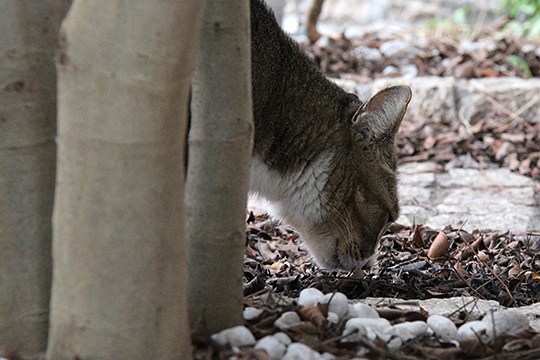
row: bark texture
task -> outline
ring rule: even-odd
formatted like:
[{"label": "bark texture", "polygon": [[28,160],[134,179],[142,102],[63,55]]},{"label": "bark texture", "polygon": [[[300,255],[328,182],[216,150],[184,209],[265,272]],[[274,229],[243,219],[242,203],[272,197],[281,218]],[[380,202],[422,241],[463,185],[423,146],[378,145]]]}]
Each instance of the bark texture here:
[{"label": "bark texture", "polygon": [[29,0],[5,0],[0,3],[0,255],[0,345],[27,355],[45,351],[47,338],[51,274],[51,217],[53,208],[56,146],[54,140],[56,124],[56,78],[54,64],[54,55],[58,30],[62,19],[67,11],[70,1],[62,0],[33,1]]},{"label": "bark texture", "polygon": [[183,154],[190,78],[194,63],[204,1],[76,0],[62,26],[57,64],[59,80],[58,170],[53,225],[53,258],[54,262],[50,336],[47,358],[58,360],[78,358],[85,359],[190,359],[191,353],[187,317],[187,266],[183,208],[184,159]]},{"label": "bark texture", "polygon": [[245,240],[245,213],[249,180],[249,171],[253,133],[251,85],[249,10],[249,1],[243,0],[228,1],[222,0],[209,0],[203,24],[201,47],[193,84],[192,123],[189,142],[190,150],[187,190],[188,232],[190,238],[189,257],[190,281],[190,318],[192,325],[207,334],[242,323],[242,259]]}]

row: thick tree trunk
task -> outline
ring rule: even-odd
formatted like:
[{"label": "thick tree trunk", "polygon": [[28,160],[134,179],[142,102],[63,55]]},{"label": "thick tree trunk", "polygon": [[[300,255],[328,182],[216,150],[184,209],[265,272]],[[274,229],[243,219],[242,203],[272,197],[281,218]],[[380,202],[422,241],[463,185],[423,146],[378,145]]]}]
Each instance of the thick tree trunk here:
[{"label": "thick tree trunk", "polygon": [[51,273],[51,216],[53,207],[56,145],[54,141],[56,122],[56,78],[54,64],[54,55],[58,30],[61,21],[67,11],[70,1],[62,0],[33,1],[27,0],[5,0],[0,3],[0,255],[0,345],[27,354],[45,351],[47,339]]},{"label": "thick tree trunk", "polygon": [[190,239],[189,258],[190,280],[190,317],[193,327],[199,327],[208,334],[238,324],[242,323],[242,259],[245,240],[245,214],[249,176],[253,130],[251,96],[249,1],[243,0],[227,1],[223,0],[209,0],[204,21],[199,59],[194,78],[192,108],[192,126],[190,136],[190,153],[187,186],[188,233]]},{"label": "thick tree trunk", "polygon": [[72,359],[76,356],[85,359],[191,359],[187,318],[187,265],[183,210],[183,151],[187,101],[204,1],[76,0],[60,32],[60,51],[57,62],[59,81],[58,173],[53,224],[53,256],[54,264],[50,338],[47,357],[55,360]]}]

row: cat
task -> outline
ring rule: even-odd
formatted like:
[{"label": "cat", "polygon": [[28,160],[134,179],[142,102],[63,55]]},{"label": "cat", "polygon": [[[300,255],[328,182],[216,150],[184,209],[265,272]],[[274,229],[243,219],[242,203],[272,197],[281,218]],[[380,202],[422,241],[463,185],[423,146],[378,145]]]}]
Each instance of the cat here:
[{"label": "cat", "polygon": [[294,227],[300,234],[310,253],[320,267],[350,271],[372,266],[379,239],[389,224],[397,219],[399,212],[397,189],[395,137],[411,97],[411,90],[405,86],[390,87],[379,92],[366,102],[360,101],[356,95],[348,93],[326,78],[312,61],[280,27],[273,14],[261,0],[251,0],[251,29],[252,85],[255,132],[249,191],[267,199],[271,203],[270,215],[280,219]]}]

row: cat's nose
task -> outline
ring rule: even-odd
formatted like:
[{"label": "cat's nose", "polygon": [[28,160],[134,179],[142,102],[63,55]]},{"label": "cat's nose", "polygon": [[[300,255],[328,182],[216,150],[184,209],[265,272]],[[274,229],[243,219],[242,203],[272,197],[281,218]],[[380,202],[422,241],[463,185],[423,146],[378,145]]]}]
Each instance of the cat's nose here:
[{"label": "cat's nose", "polygon": [[375,262],[376,254],[374,254],[369,257],[360,259],[350,258],[340,258],[339,260],[338,269],[345,271],[354,271],[354,272],[362,270],[371,268]]}]

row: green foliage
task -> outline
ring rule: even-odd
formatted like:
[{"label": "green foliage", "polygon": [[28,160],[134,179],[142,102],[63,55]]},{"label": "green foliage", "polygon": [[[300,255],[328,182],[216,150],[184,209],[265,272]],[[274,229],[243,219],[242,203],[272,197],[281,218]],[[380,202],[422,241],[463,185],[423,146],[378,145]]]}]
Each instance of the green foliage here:
[{"label": "green foliage", "polygon": [[527,62],[521,57],[516,55],[509,55],[506,57],[506,61],[511,65],[517,68],[521,69],[528,78],[532,77],[532,73],[529,67]]},{"label": "green foliage", "polygon": [[470,7],[469,5],[465,5],[460,7],[454,11],[452,17],[455,22],[460,25],[468,25],[469,23],[469,19]]},{"label": "green foliage", "polygon": [[501,0],[504,7],[508,13],[509,17],[512,19],[506,27],[506,30],[523,36],[536,37],[540,36],[540,0]]}]

